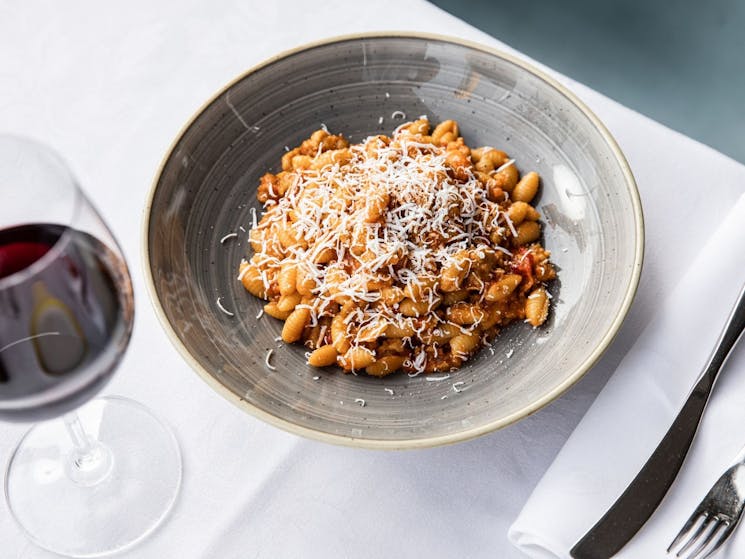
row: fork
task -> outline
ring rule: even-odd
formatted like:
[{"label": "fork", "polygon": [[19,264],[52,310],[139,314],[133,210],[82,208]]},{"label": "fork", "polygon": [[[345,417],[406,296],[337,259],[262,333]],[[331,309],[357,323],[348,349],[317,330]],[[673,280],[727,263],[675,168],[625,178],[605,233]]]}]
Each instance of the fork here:
[{"label": "fork", "polygon": [[687,555],[687,559],[705,559],[712,556],[732,534],[741,518],[745,504],[745,446],[737,456],[733,465],[718,479],[690,517],[668,548],[668,554],[689,535],[687,542],[677,551],[676,556],[679,557],[695,545],[697,546]]}]

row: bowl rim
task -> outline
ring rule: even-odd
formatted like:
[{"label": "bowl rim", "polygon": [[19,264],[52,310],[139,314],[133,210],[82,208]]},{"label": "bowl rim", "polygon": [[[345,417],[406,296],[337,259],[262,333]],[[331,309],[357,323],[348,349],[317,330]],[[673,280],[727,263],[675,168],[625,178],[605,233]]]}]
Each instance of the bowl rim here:
[{"label": "bowl rim", "polygon": [[[645,230],[640,195],[629,164],[615,139],[605,125],[577,95],[543,70],[511,54],[483,44],[447,35],[423,32],[395,31],[379,31],[338,35],[306,43],[283,51],[249,68],[232,79],[202,104],[181,128],[163,156],[155,174],[143,211],[141,227],[141,260],[150,301],[161,325],[171,342],[189,366],[214,390],[236,406],[271,425],[296,435],[327,443],[358,448],[399,450],[437,447],[470,440],[510,425],[538,411],[562,395],[578,382],[597,362],[614,339],[628,313],[638,287],[643,263]],[[331,433],[299,425],[260,409],[231,391],[210,374],[193,356],[180,339],[169,321],[158,297],[150,264],[149,241],[153,201],[164,169],[181,140],[194,123],[212,103],[237,83],[260,70],[286,58],[310,49],[333,44],[360,40],[407,38],[449,43],[479,51],[506,60],[539,78],[562,94],[588,118],[603,138],[620,166],[631,201],[635,224],[634,260],[630,278],[619,310],[598,344],[575,370],[562,382],[537,400],[502,418],[450,434],[399,440],[361,438]]]}]

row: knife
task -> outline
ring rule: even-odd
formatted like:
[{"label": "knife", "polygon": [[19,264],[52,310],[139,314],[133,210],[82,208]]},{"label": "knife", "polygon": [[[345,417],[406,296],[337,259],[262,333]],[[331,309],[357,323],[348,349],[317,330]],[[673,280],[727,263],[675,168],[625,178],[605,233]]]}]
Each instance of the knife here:
[{"label": "knife", "polygon": [[713,352],[707,364],[673,423],[654,452],[628,487],[604,515],[569,552],[574,559],[608,559],[623,548],[641,528],[655,511],[677,476],[694,438],[707,403],[718,375],[745,328],[745,286],[741,291]]}]

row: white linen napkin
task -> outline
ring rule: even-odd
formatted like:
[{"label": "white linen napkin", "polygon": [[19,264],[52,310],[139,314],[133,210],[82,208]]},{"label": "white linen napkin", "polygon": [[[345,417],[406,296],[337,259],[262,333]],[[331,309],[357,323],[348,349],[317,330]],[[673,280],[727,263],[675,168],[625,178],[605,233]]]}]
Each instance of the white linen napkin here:
[{"label": "white linen napkin", "polygon": [[[667,298],[659,301],[656,317],[644,330],[536,487],[508,532],[511,542],[532,558],[568,558],[570,549],[588,531],[624,490],[657,446],[688,394],[711,352],[745,279],[745,199],[743,195],[693,262],[680,282]],[[653,559],[667,557],[664,551],[702,498],[745,443],[745,343],[741,343],[731,356],[716,386],[694,444],[678,478],[658,510],[642,530],[644,536],[633,539],[616,557]],[[745,557],[745,536],[736,534],[723,556]],[[695,222],[679,224],[683,227],[696,227]],[[654,214],[648,211],[646,219],[654,219]]]}]

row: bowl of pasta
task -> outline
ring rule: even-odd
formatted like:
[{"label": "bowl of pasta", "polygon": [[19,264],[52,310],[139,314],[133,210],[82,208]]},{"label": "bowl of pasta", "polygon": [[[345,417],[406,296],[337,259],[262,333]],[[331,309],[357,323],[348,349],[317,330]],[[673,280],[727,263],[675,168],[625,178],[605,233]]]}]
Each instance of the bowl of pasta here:
[{"label": "bowl of pasta", "polygon": [[283,429],[327,442],[372,448],[417,448],[463,441],[508,425],[541,408],[571,387],[600,357],[620,327],[637,289],[643,256],[643,218],[634,179],[620,149],[600,121],[574,95],[544,73],[511,56],[480,45],[433,35],[380,33],[335,38],[284,53],[244,73],[214,95],[185,126],[163,159],[146,206],[143,238],[146,275],[156,313],[180,354],[210,386],[239,407]]}]

